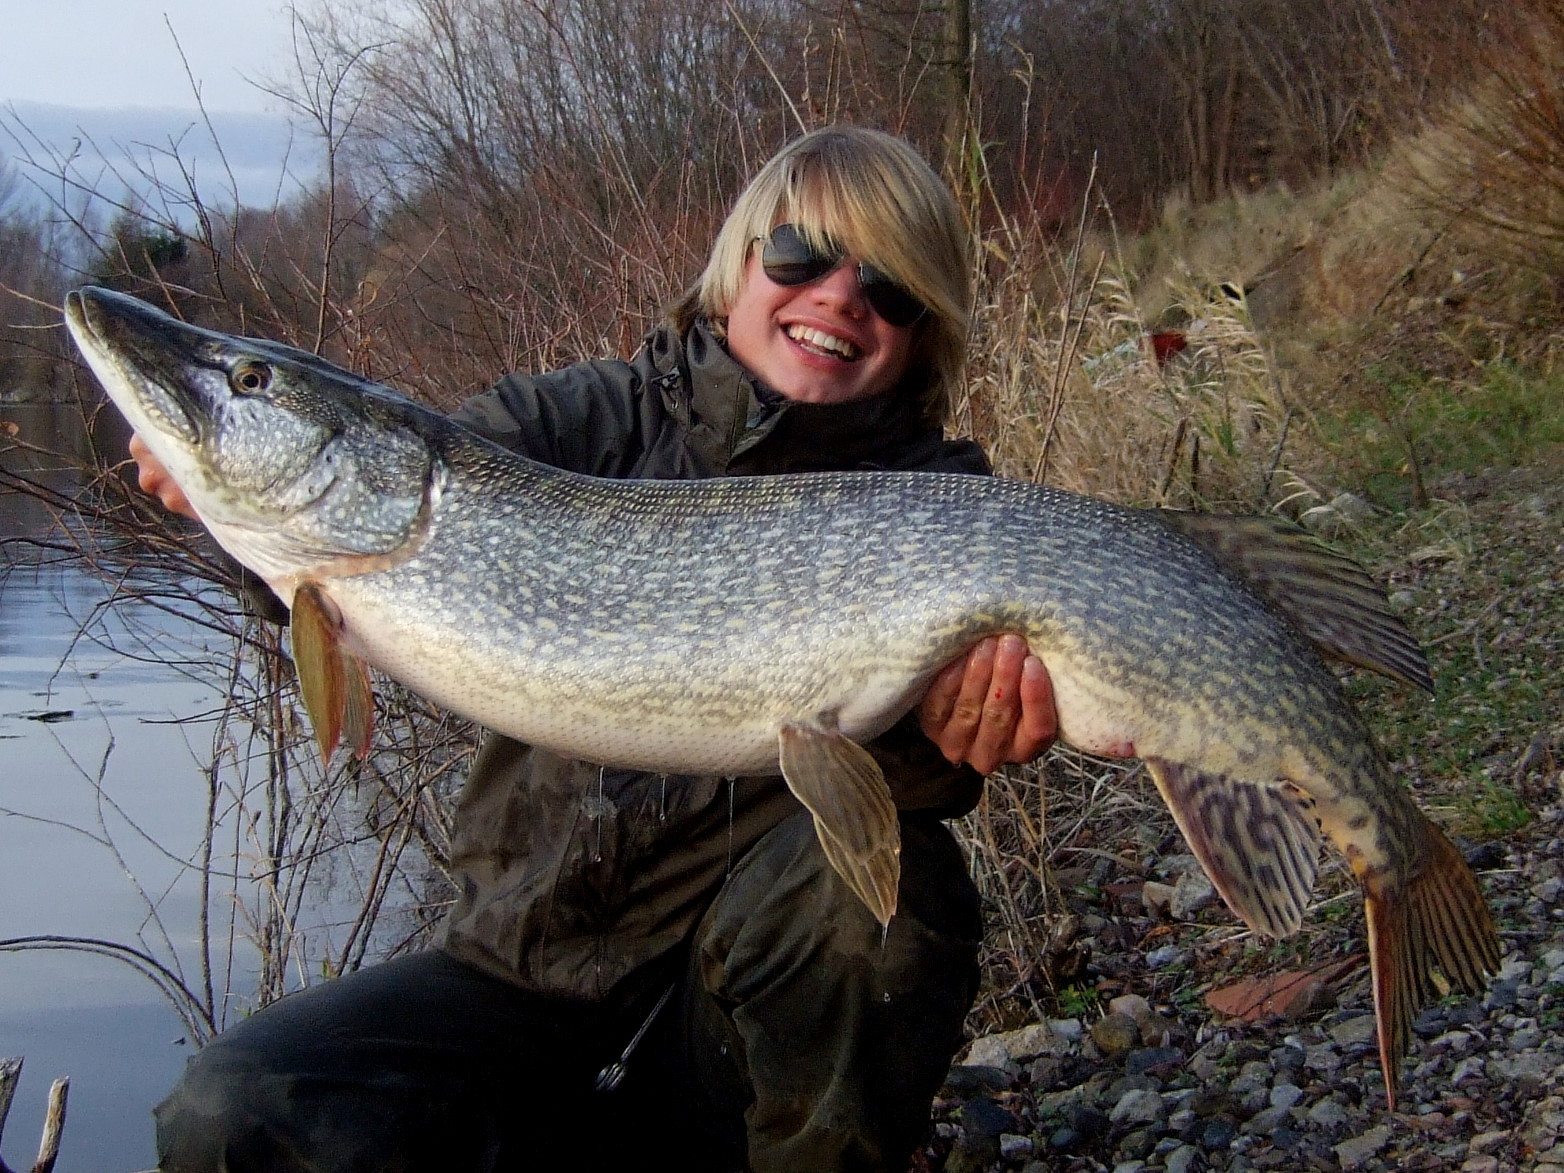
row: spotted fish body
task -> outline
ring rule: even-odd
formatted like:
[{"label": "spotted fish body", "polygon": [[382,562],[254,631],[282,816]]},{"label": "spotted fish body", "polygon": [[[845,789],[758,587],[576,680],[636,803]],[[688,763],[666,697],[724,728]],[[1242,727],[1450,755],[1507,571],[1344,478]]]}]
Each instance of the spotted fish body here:
[{"label": "spotted fish body", "polygon": [[1387,1088],[1416,1008],[1434,994],[1433,968],[1470,990],[1497,964],[1497,940],[1470,869],[1390,775],[1363,724],[1301,630],[1231,573],[1236,562],[1181,521],[1039,486],[971,476],[863,472],[681,482],[605,481],[541,466],[504,451],[395,394],[287,347],[194,329],[124,296],[86,288],[67,301],[67,323],[107,391],[183,488],[216,538],[295,607],[295,646],[301,610],[343,648],[432,700],[497,731],[584,760],[671,773],[782,774],[813,813],[827,855],[882,921],[896,904],[895,815],[876,765],[856,744],[883,732],[913,705],[935,673],[986,634],[1019,632],[1049,669],[1063,739],[1087,752],[1144,758],[1187,838],[1228,903],[1252,927],[1280,937],[1298,929],[1315,875],[1322,832],[1348,858],[1365,895]]}]

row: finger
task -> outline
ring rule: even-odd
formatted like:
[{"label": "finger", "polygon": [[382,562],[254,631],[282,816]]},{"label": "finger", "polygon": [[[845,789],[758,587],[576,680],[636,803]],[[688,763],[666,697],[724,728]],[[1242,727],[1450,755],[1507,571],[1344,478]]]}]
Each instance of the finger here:
[{"label": "finger", "polygon": [[964,658],[948,665],[935,677],[918,708],[919,721],[926,735],[936,741],[949,720],[962,684],[966,663]]},{"label": "finger", "polygon": [[1025,641],[1012,633],[998,639],[983,701],[981,714],[965,759],[976,769],[985,774],[991,772],[1006,761],[1011,753],[1021,715],[1021,686],[1028,650]]},{"label": "finger", "polygon": [[933,739],[950,762],[957,763],[968,760],[969,751],[982,719],[984,704],[992,674],[998,641],[990,636],[974,645],[963,661],[958,661],[961,671],[960,684],[943,727],[935,732]]},{"label": "finger", "polygon": [[1028,654],[1024,664],[1019,688],[1021,710],[1008,761],[1015,762],[1031,761],[1058,738],[1058,718],[1051,677],[1041,660]]}]

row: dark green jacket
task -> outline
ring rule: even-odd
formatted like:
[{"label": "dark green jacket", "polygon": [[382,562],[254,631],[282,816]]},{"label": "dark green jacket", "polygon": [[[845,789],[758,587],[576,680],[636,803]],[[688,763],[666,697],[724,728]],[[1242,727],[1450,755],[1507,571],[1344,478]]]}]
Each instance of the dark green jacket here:
[{"label": "dark green jacket", "polygon": [[[734,861],[780,820],[801,809],[778,776],[734,779],[651,775],[574,761],[492,734],[481,747],[460,800],[451,859],[460,892],[440,943],[454,956],[539,993],[590,1000],[638,998],[667,975],[657,964],[685,942]],[[541,376],[509,376],[462,407],[453,418],[511,449],[554,466],[607,477],[677,479],[870,468],[987,473],[989,465],[974,443],[948,441],[919,420],[907,397],[896,392],[853,404],[819,405],[793,403],[756,384],[699,322],[682,340],[667,327],[654,331],[633,361],[593,361]],[[972,808],[981,790],[980,775],[948,764],[908,717],[872,745],[900,808],[956,816]]]}]

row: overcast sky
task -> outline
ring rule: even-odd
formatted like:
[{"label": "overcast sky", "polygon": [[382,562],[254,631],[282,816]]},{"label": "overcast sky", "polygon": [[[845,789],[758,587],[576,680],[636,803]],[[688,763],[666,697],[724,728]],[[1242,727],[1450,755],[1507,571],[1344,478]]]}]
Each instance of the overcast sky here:
[{"label": "overcast sky", "polygon": [[0,102],[25,101],[98,109],[132,106],[194,108],[195,98],[178,49],[182,47],[208,110],[260,112],[275,109],[275,102],[246,83],[245,76],[279,75],[291,51],[290,26],[285,4],[275,0],[0,0]]}]

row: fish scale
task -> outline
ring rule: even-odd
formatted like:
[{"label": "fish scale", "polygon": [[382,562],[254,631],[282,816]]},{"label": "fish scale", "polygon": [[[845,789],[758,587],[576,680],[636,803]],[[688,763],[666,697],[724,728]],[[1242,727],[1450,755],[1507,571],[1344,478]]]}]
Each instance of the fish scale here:
[{"label": "fish scale", "polygon": [[1363,893],[1382,1063],[1391,1106],[1413,1014],[1447,982],[1473,992],[1498,965],[1499,942],[1471,869],[1391,775],[1366,728],[1315,650],[1431,687],[1422,653],[1361,570],[1273,521],[1131,509],[1041,486],[969,476],[871,471],[669,482],[601,480],[539,465],[492,445],[428,410],[300,350],[194,328],[124,295],[86,288],[67,298],[66,323],[107,392],[187,494],[214,537],[290,602],[300,686],[326,756],[344,733],[360,754],[368,751],[367,662],[433,701],[507,735],[583,760],[672,774],[780,774],[812,815],[824,855],[882,924],[896,912],[900,825],[879,765],[862,746],[908,712],[935,673],[986,634],[1018,632],[1049,670],[1063,740],[1091,753],[1142,757],[1183,833],[1227,904],[1255,930],[1282,937],[1300,927],[1325,838],[1345,855]]}]

